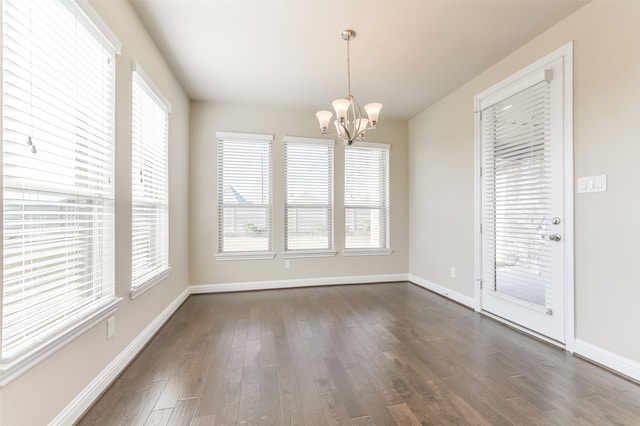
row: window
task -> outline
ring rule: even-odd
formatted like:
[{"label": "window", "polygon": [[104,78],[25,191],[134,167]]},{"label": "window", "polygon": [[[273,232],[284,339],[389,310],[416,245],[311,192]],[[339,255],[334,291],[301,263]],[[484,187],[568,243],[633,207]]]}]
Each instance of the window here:
[{"label": "window", "polygon": [[333,153],[335,141],[331,140],[285,137],[285,166],[286,180],[285,229],[285,252],[303,254],[329,253],[333,248]]},{"label": "window", "polygon": [[170,270],[169,261],[168,162],[168,115],[170,111],[170,105],[136,64],[133,74],[132,95],[132,288],[131,296],[134,297],[168,276]]},{"label": "window", "polygon": [[2,363],[8,366],[5,371],[21,369],[52,351],[55,345],[68,340],[113,312],[118,300],[114,296],[114,66],[119,43],[100,22],[88,17],[83,9],[89,6],[69,1],[44,1],[4,0],[3,5],[3,206],[3,272]]},{"label": "window", "polygon": [[390,254],[389,243],[389,145],[373,143],[360,143],[345,148],[345,254]]},{"label": "window", "polygon": [[256,259],[273,258],[271,225],[272,207],[272,197],[271,148],[273,135],[246,134],[223,132],[218,132],[218,259],[231,258],[251,258]]}]

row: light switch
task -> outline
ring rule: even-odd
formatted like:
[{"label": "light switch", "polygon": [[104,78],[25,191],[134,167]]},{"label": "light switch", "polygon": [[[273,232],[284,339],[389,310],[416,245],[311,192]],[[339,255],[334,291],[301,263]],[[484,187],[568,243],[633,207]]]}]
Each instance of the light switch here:
[{"label": "light switch", "polygon": [[578,179],[578,193],[599,192],[607,192],[607,175],[600,175],[598,176],[582,177]]}]

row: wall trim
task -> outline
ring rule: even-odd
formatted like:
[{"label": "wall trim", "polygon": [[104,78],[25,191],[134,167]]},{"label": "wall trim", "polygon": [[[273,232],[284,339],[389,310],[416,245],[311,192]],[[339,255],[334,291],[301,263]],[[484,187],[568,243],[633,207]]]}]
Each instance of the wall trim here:
[{"label": "wall trim", "polygon": [[448,288],[412,274],[408,274],[408,280],[413,283],[419,286],[457,302],[472,309],[475,309],[476,303],[474,298],[452,290]]},{"label": "wall trim", "polygon": [[95,401],[111,384],[132,361],[157,332],[190,295],[190,288],[188,287],[157,316],[116,358],[81,392],[48,424],[51,425],[67,425],[74,424]]},{"label": "wall trim", "polygon": [[574,354],[628,377],[633,380],[640,382],[640,362],[635,361],[580,339],[575,339],[573,348]]},{"label": "wall trim", "polygon": [[277,289],[305,287],[356,284],[375,283],[404,281],[408,281],[408,274],[404,273],[396,274],[372,275],[337,277],[331,277],[304,279],[296,279],[248,282],[209,284],[194,285],[190,286],[191,294],[217,293]]}]

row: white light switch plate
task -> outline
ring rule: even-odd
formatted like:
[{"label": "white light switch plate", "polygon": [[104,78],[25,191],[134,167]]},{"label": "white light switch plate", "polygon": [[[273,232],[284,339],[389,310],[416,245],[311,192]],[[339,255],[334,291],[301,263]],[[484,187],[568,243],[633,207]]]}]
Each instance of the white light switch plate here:
[{"label": "white light switch plate", "polygon": [[607,175],[600,175],[596,176],[584,177],[578,178],[578,193],[601,192],[607,192]]}]

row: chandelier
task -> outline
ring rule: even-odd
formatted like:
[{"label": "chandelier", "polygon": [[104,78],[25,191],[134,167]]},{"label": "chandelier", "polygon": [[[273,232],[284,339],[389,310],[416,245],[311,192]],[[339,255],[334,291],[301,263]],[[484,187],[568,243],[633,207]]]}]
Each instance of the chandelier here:
[{"label": "chandelier", "polygon": [[[356,31],[349,29],[342,32],[341,36],[347,43],[347,66],[348,94],[345,98],[333,100],[332,105],[336,114],[336,118],[333,122],[339,139],[346,145],[351,145],[357,140],[362,140],[367,130],[375,129],[377,125],[379,113],[382,107],[381,103],[371,103],[363,106],[368,118],[363,118],[361,108],[355,98],[351,93],[351,86],[349,44],[350,40],[356,36]],[[331,111],[323,110],[316,113],[322,133],[327,135],[329,124],[333,115]]]}]

